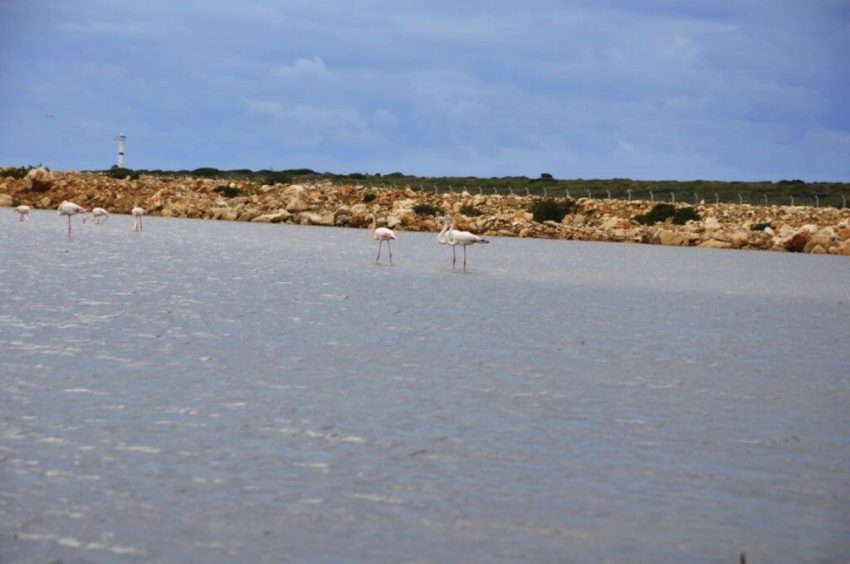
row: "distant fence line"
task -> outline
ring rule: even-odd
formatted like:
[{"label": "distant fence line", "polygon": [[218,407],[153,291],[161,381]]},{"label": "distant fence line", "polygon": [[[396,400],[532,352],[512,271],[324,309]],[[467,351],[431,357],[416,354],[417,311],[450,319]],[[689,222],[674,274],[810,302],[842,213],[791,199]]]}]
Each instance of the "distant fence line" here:
[{"label": "distant fence line", "polygon": [[605,190],[596,193],[588,189],[571,191],[567,188],[496,186],[477,185],[473,186],[432,185],[422,184],[407,185],[385,184],[361,184],[362,188],[378,190],[410,188],[416,192],[438,194],[467,192],[471,195],[492,195],[547,198],[565,198],[576,199],[580,198],[653,202],[690,205],[732,203],[741,205],[774,206],[803,206],[847,208],[847,199],[845,195],[775,195],[746,193],[737,193],[732,196],[715,192],[706,194],[678,192],[655,192],[651,190],[641,192],[629,189],[624,192]]}]

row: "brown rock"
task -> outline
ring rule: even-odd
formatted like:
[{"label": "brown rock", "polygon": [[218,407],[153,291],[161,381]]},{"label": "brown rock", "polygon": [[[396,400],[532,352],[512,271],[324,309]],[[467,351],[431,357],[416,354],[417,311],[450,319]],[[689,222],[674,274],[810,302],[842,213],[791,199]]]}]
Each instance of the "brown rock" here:
[{"label": "brown rock", "polygon": [[804,248],[811,238],[811,232],[804,230],[793,235],[785,244],[786,249],[791,252],[803,252]]},{"label": "brown rock", "polygon": [[696,246],[703,248],[726,249],[732,248],[732,244],[727,241],[722,241],[714,239],[710,239],[703,242]]},{"label": "brown rock", "polygon": [[687,237],[675,231],[663,229],[657,233],[656,238],[661,245],[670,246],[688,246],[688,241]]}]

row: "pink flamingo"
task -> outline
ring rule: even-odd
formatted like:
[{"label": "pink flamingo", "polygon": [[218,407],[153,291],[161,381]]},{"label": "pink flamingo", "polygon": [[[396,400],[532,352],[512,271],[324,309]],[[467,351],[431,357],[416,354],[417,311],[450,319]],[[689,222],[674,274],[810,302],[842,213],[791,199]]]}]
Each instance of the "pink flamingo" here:
[{"label": "pink flamingo", "polygon": [[88,219],[92,219],[95,224],[98,225],[105,222],[109,219],[110,215],[107,210],[101,207],[96,207],[92,209],[91,214],[92,218],[87,216],[82,219],[84,224]]},{"label": "pink flamingo", "polygon": [[464,255],[463,270],[466,271],[467,257],[466,247],[475,244],[488,244],[489,240],[483,238],[466,231],[461,231],[455,230],[455,220],[453,216],[449,216],[451,219],[451,226],[445,234],[446,242],[453,246],[453,268],[455,268],[454,246],[461,245],[464,250]]},{"label": "pink flamingo", "polygon": [[145,213],[145,210],[142,208],[137,206],[133,208],[131,212],[134,219],[133,231],[142,231],[142,217]]},{"label": "pink flamingo", "polygon": [[392,230],[384,227],[377,228],[376,217],[372,214],[368,214],[367,220],[371,218],[372,223],[371,228],[371,235],[374,240],[379,240],[379,248],[376,263],[378,263],[381,255],[381,250],[383,242],[386,241],[388,246],[389,254],[389,261],[392,266],[392,253],[390,244],[390,240],[395,240],[396,238]]},{"label": "pink flamingo", "polygon": [[19,214],[19,222],[28,222],[29,220],[30,207],[25,205],[20,205],[13,209],[13,211]]},{"label": "pink flamingo", "polygon": [[85,213],[88,211],[86,209],[72,202],[67,201],[63,201],[58,208],[58,215],[64,215],[68,217],[68,238],[71,239],[71,216],[75,215],[78,213]]}]

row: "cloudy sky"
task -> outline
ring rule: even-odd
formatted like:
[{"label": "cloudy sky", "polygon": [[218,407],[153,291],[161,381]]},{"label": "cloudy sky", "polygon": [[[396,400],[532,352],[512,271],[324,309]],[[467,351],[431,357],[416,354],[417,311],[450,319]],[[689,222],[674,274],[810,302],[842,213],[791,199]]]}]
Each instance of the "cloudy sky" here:
[{"label": "cloudy sky", "polygon": [[0,0],[0,165],[42,164],[57,169],[107,168],[115,163],[115,134],[127,134],[127,167],[155,169],[309,168],[339,173],[400,171],[419,175],[536,176],[545,171],[559,178],[589,178],[773,180],[790,179],[850,181],[850,0],[408,0],[145,0]]}]

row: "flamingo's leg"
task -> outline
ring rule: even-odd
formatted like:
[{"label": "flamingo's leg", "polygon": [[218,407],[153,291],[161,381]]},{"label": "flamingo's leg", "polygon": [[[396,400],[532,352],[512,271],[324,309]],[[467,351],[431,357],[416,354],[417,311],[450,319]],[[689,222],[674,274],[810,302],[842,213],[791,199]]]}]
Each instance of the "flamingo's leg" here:
[{"label": "flamingo's leg", "polygon": [[389,240],[387,240],[388,246],[389,256],[389,260],[391,266],[392,264],[392,256],[391,245]]},{"label": "flamingo's leg", "polygon": [[464,257],[463,270],[466,271],[467,260],[467,256],[466,245],[463,246],[464,253]]},{"label": "flamingo's leg", "polygon": [[71,217],[72,216],[68,215],[68,238],[71,239]]},{"label": "flamingo's leg", "polygon": [[381,252],[383,240],[379,240],[379,247],[378,254],[376,258],[376,263],[378,263],[381,255]]},{"label": "flamingo's leg", "polygon": [[453,269],[455,268],[456,262],[456,248],[453,244],[452,247],[453,256],[452,265]]}]

